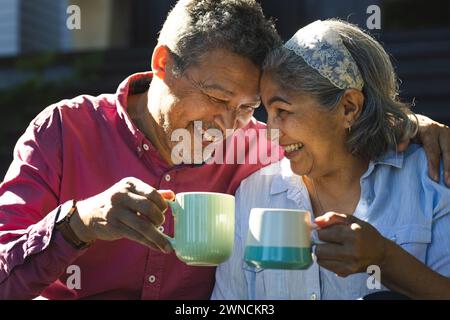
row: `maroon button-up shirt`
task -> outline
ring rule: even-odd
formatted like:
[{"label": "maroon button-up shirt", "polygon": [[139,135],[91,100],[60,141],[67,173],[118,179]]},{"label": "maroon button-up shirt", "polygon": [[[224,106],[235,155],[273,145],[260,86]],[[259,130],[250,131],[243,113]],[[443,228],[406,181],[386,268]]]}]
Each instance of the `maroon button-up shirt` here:
[{"label": "maroon button-up shirt", "polygon": [[[176,192],[191,191],[208,191],[234,194],[241,180],[260,168],[265,164],[217,164],[189,165],[169,167],[152,145],[135,126],[126,113],[127,96],[146,90],[151,79],[151,73],[139,73],[131,76],[120,85],[116,94],[106,94],[95,97],[84,95],[49,106],[34,119],[15,147],[14,159],[0,187],[0,299],[21,298],[33,298],[39,295],[52,299],[73,299],[82,298],[107,299],[209,299],[214,283],[214,267],[191,267],[178,260],[174,253],[168,254],[161,253],[126,239],[111,242],[97,241],[87,250],[75,250],[54,227],[56,208],[69,199],[83,199],[98,194],[125,177],[134,176],[158,189],[171,189]],[[168,212],[163,227],[166,234],[173,235],[173,216]],[[256,152],[256,147],[251,141],[245,145],[247,160],[249,152]],[[253,121],[245,128],[265,128],[264,124]]]}]

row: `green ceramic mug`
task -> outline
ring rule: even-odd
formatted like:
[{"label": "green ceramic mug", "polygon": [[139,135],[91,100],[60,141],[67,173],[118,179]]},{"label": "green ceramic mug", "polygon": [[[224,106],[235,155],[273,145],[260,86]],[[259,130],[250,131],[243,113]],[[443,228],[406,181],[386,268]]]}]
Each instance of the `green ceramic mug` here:
[{"label": "green ceramic mug", "polygon": [[253,208],[250,213],[248,234],[244,256],[244,259],[248,265],[256,268],[273,269],[307,269],[312,264],[311,235],[312,228],[310,212],[304,210],[282,209],[258,208]]},{"label": "green ceramic mug", "polygon": [[231,256],[234,240],[234,218],[235,200],[234,196],[227,194],[208,192],[187,192],[176,194],[174,201],[167,201],[171,208],[174,219],[174,237],[172,238],[166,235],[179,259],[189,265],[202,266],[215,266],[227,260]]}]

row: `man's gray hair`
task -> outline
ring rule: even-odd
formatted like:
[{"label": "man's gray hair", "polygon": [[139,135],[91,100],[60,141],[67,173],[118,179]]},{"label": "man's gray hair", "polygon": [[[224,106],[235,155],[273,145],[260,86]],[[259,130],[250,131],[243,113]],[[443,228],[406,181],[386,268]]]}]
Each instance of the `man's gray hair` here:
[{"label": "man's gray hair", "polygon": [[183,72],[190,66],[195,64],[204,53],[214,49],[226,49],[243,57],[250,59],[256,66],[261,67],[268,52],[282,43],[273,23],[269,19],[265,18],[260,5],[253,0],[180,0],[170,12],[163,26],[158,39],[158,43],[168,46],[174,57],[174,73],[179,74]]},{"label": "man's gray hair", "polygon": [[[396,75],[388,55],[380,44],[368,34],[352,24],[335,19],[323,21],[338,33],[357,64],[364,81],[363,93],[364,97],[363,109],[359,117],[352,126],[347,142],[348,151],[365,159],[374,160],[390,149],[395,149],[398,143],[404,138],[408,138],[414,135],[417,129],[417,125],[408,105],[401,102],[398,97],[398,84]],[[290,50],[281,47],[274,50],[268,55],[264,65],[264,71],[269,73],[278,84],[290,90],[311,94],[325,108],[332,110],[337,105],[345,91],[334,86],[331,82],[310,66],[299,56]]]}]

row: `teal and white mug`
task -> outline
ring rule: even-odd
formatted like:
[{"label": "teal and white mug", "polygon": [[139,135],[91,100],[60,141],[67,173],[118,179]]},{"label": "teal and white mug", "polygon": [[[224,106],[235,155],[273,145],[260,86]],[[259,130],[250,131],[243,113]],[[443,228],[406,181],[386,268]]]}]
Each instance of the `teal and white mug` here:
[{"label": "teal and white mug", "polygon": [[179,259],[189,265],[200,266],[215,266],[225,261],[231,256],[234,240],[234,220],[235,200],[234,196],[227,194],[208,192],[187,192],[176,194],[174,201],[167,201],[171,208],[174,219],[174,237],[172,238],[166,235]]},{"label": "teal and white mug", "polygon": [[247,264],[255,268],[272,269],[306,269],[311,266],[312,262],[311,236],[312,228],[310,211],[301,210],[258,208],[253,208],[250,214],[249,227],[244,257]]}]

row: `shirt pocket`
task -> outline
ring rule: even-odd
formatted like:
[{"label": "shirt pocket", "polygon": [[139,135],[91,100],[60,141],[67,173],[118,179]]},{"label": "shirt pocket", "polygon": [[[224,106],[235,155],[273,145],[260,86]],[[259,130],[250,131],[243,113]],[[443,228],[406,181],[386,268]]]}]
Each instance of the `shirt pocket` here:
[{"label": "shirt pocket", "polygon": [[278,299],[288,299],[289,296],[287,290],[286,275],[283,270],[279,270],[265,269],[252,267],[248,265],[244,262],[243,267],[245,273],[248,285],[249,295],[250,299],[256,299],[258,300],[269,299],[273,300]]},{"label": "shirt pocket", "polygon": [[389,238],[408,252],[424,263],[426,262],[426,255],[428,246],[431,242],[431,226],[423,225],[405,225],[400,228],[392,232]]}]

